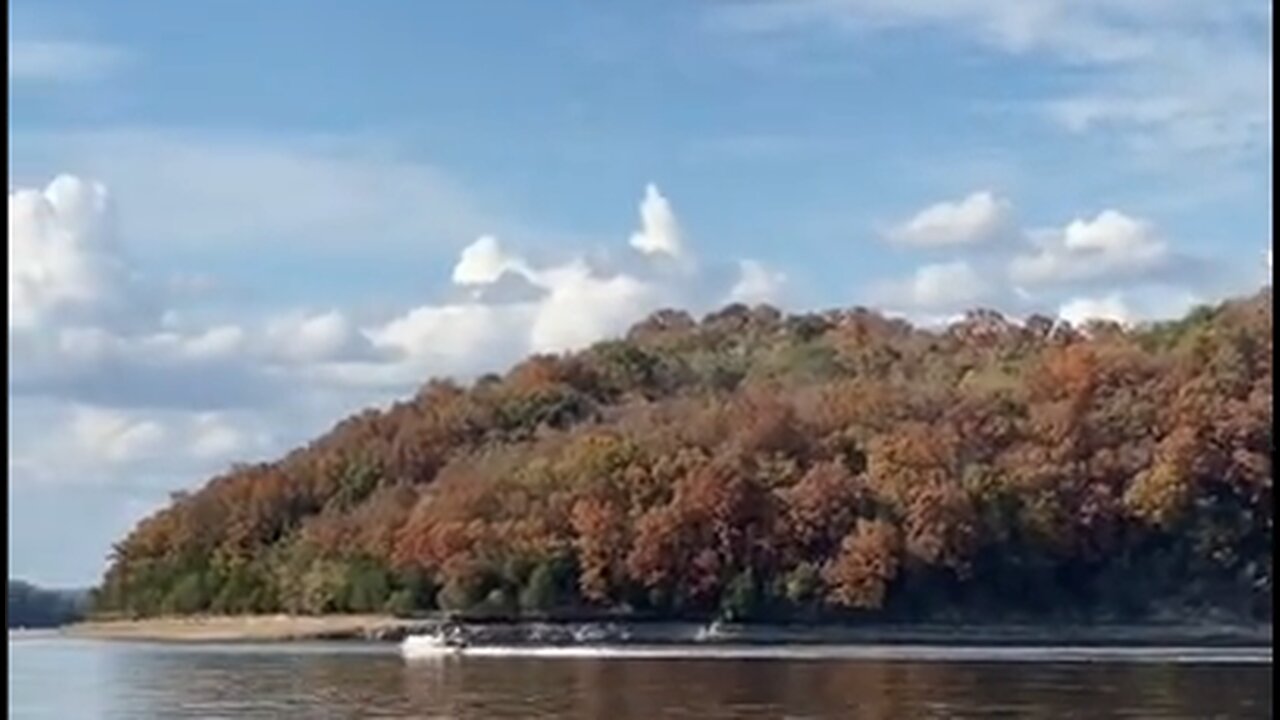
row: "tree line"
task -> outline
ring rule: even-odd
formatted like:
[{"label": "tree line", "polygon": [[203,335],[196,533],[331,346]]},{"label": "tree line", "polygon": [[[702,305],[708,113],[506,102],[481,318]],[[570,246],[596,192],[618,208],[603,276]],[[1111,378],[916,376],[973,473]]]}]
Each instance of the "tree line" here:
[{"label": "tree line", "polygon": [[1080,328],[1037,315],[1019,323],[984,309],[942,330],[921,329],[862,308],[787,316],[768,306],[733,305],[700,319],[665,309],[633,327],[625,336],[571,354],[531,356],[504,374],[484,376],[468,385],[432,379],[411,399],[345,419],[325,435],[273,462],[236,467],[145,519],[115,546],[94,606],[115,613],[413,612],[436,609],[503,616],[598,612],[654,616],[789,620],[1085,618],[1133,619],[1213,611],[1240,617],[1271,617],[1272,374],[1271,290],[1197,311],[1179,320],[1128,329],[1098,322]]},{"label": "tree line", "polygon": [[43,589],[25,581],[9,579],[7,589],[6,620],[8,628],[44,628],[55,627],[77,621],[84,615],[86,595],[83,591],[62,591]]}]

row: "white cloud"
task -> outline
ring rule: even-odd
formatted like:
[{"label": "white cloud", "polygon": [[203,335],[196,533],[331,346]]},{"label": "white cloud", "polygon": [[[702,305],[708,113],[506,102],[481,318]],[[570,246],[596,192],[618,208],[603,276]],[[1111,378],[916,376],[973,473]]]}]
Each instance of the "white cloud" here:
[{"label": "white cloud", "polygon": [[[342,313],[334,311],[317,315],[295,312],[281,314],[260,325],[243,320],[190,326],[173,308],[151,313],[152,306],[166,300],[157,288],[144,286],[115,241],[114,215],[104,185],[72,176],[59,176],[44,189],[11,189],[9,203],[10,392],[113,407],[217,408],[275,403],[295,372],[324,376],[320,363],[365,358],[373,348]],[[440,372],[456,372],[465,368],[449,365]]]},{"label": "white cloud", "polygon": [[[352,363],[329,369],[348,381],[374,383],[403,382],[410,377],[420,380],[433,373],[469,374],[510,364],[529,352],[550,352],[577,349],[624,330],[629,325],[670,298],[678,289],[622,272],[596,269],[580,258],[541,268],[511,256],[525,271],[536,296],[518,301],[490,304],[474,301],[417,307],[385,323],[364,330],[373,345],[387,353],[393,362]],[[464,273],[472,281],[476,276]]]},{"label": "white cloud", "polygon": [[[640,228],[629,239],[633,253],[535,263],[505,248],[488,232],[519,227],[490,219],[432,168],[389,159],[385,149],[345,140],[273,143],[146,131],[21,136],[25,165],[47,165],[62,157],[82,168],[101,171],[122,207],[120,234],[140,256],[200,257],[205,253],[287,252],[286,243],[303,243],[309,256],[377,255],[387,263],[419,261],[429,247],[455,243],[459,234],[477,238],[452,268],[454,300],[363,313],[359,323],[339,310],[318,318],[298,311],[278,313],[261,323],[242,316],[219,319],[195,308],[165,306],[176,300],[215,308],[231,288],[202,282],[198,293],[140,292],[120,304],[138,320],[127,327],[89,317],[66,317],[17,340],[11,391],[115,406],[223,408],[279,402],[288,378],[297,375],[323,386],[407,387],[434,373],[461,374],[500,367],[528,351],[576,348],[616,331],[660,305],[694,306],[721,301],[729,294],[729,268],[696,266],[670,202],[655,185],[647,186],[639,208]],[[100,293],[84,307],[101,308]],[[125,258],[112,255],[131,273]]]},{"label": "white cloud", "polygon": [[967,261],[955,261],[925,265],[917,269],[911,278],[902,281],[885,283],[874,292],[879,301],[897,310],[926,311],[961,310],[988,297],[992,290],[991,285]]},{"label": "white cloud", "polygon": [[549,294],[538,308],[531,335],[531,348],[538,352],[561,351],[578,349],[590,343],[621,332],[630,324],[661,304],[664,295],[659,289],[639,279],[622,274],[603,277],[592,273],[584,264],[576,263],[556,272],[548,288]]},{"label": "white cloud", "polygon": [[429,374],[464,374],[480,367],[509,361],[523,349],[533,318],[525,306],[491,306],[478,303],[449,305],[426,305],[412,309],[384,324],[366,329],[365,333],[374,346],[384,352],[387,359],[339,365],[331,369],[333,377],[356,383],[385,384],[401,384],[424,379]]},{"label": "white cloud", "polygon": [[1118,292],[1099,298],[1076,298],[1062,305],[1058,312],[1058,316],[1074,325],[1081,325],[1090,320],[1107,320],[1127,325],[1133,322],[1135,315],[1132,309],[1128,307]]},{"label": "white cloud", "polygon": [[664,255],[674,258],[681,258],[684,254],[684,247],[681,229],[669,202],[654,184],[648,184],[639,208],[642,222],[641,229],[631,236],[630,245],[645,255]]},{"label": "white cloud", "polygon": [[[1075,219],[1062,227],[1028,231],[1007,220],[1001,232],[1012,241],[993,246],[992,253],[923,266],[911,278],[873,286],[868,298],[914,321],[931,324],[978,304],[997,307],[1008,313],[1056,313],[1065,318],[1077,319],[1095,316],[1130,322],[1177,316],[1203,297],[1217,297],[1251,290],[1244,274],[1234,273],[1209,258],[1195,258],[1177,253],[1151,223],[1110,208],[1091,218]],[[933,218],[960,215],[961,204],[943,205],[946,211],[920,214]],[[972,246],[958,243],[952,249],[972,255]],[[1005,200],[1004,217],[1013,218],[1012,204]],[[931,226],[921,221],[916,228]]]},{"label": "white cloud", "polygon": [[1013,229],[1012,206],[1008,200],[997,197],[989,191],[978,191],[957,202],[941,202],[924,209],[908,220],[888,232],[889,240],[903,245],[921,247],[947,247],[970,246],[997,240],[1008,234]]},{"label": "white cloud", "polygon": [[[1272,63],[1268,23],[1265,46],[1247,41],[1226,43],[1221,35],[1165,43],[1150,63],[1144,63],[1106,85],[1048,102],[1045,109],[1049,117],[1070,131],[1114,130],[1125,134],[1134,149],[1155,154],[1162,152],[1234,154],[1240,156],[1267,151],[1272,145]],[[1236,41],[1250,36],[1250,32],[1236,36]]]},{"label": "white cloud", "polygon": [[1271,147],[1271,11],[1268,3],[1242,1],[1207,3],[1184,0],[1153,2],[1146,0],[920,0],[757,0],[720,5],[711,11],[717,22],[738,32],[765,34],[810,27],[848,32],[888,32],[921,27],[943,29],[993,52],[1019,57],[1033,55],[1053,61],[1070,74],[1072,90],[1044,101],[1048,116],[1071,130],[1106,128],[1124,133],[1133,143],[1182,152],[1266,149]]},{"label": "white cloud", "polygon": [[1107,320],[1127,325],[1150,321],[1165,320],[1180,317],[1205,300],[1200,295],[1181,288],[1150,286],[1133,290],[1116,291],[1097,296],[1081,296],[1073,297],[1062,303],[1057,312],[1058,317],[1075,325],[1080,325],[1090,320]]},{"label": "white cloud", "polygon": [[306,417],[296,410],[278,408],[273,412],[206,412],[166,409],[122,409],[75,402],[50,401],[20,396],[12,399],[11,417],[21,420],[18,426],[10,429],[10,484],[71,487],[106,486],[144,490],[169,487],[193,481],[225,468],[229,462],[256,460],[281,450],[280,440],[299,441],[324,427],[333,417]]},{"label": "white cloud", "polygon": [[8,52],[10,82],[73,82],[99,79],[116,71],[129,60],[130,54],[120,48],[92,42],[57,40],[11,40]]},{"label": "white cloud", "polygon": [[77,407],[70,425],[71,436],[80,450],[93,460],[115,463],[133,460],[157,452],[167,435],[162,425],[150,420],[134,420],[124,413],[107,409],[88,407]]},{"label": "white cloud", "polygon": [[22,329],[67,316],[101,320],[107,313],[119,309],[129,280],[124,261],[113,244],[108,194],[102,185],[63,175],[56,178],[43,190],[22,189],[10,192],[8,200],[9,327]]},{"label": "white cloud", "polygon": [[1010,275],[1014,282],[1026,286],[1071,283],[1119,278],[1140,279],[1170,269],[1177,259],[1149,222],[1130,217],[1116,210],[1105,210],[1091,220],[1075,219],[1063,231],[1041,231],[1032,238],[1039,246],[1036,253],[1016,256],[1010,264]]},{"label": "white cloud", "polygon": [[321,314],[291,313],[273,318],[268,321],[265,330],[266,355],[270,359],[287,363],[305,363],[336,359],[344,356],[359,354],[361,343],[352,324],[344,314],[335,309]]},{"label": "white cloud", "polygon": [[[590,260],[583,255],[541,265],[503,247],[494,236],[484,235],[463,249],[451,273],[459,299],[425,304],[356,323],[340,310],[278,312],[257,323],[250,318],[197,322],[172,308],[142,316],[136,309],[159,297],[137,293],[121,303],[121,313],[138,315],[138,321],[128,325],[103,323],[95,315],[45,312],[55,302],[35,303],[32,281],[10,282],[21,294],[10,335],[14,370],[10,373],[10,392],[119,409],[203,411],[234,408],[267,408],[296,394],[407,389],[433,375],[468,375],[503,367],[528,353],[573,350],[624,331],[628,325],[661,306],[718,302],[727,296],[763,298],[774,294],[784,278],[753,261],[742,262],[736,281],[713,266],[699,272],[680,238],[679,223],[669,202],[651,184],[641,205],[641,227],[630,244],[642,252],[617,264],[604,255]],[[45,226],[33,221],[17,226],[18,271],[42,281],[63,277],[25,259],[49,237],[76,240],[72,248],[92,247],[99,234],[97,214],[85,225],[76,211],[56,225],[58,232],[35,233],[24,228]],[[96,280],[101,273],[77,272],[53,287],[74,289],[43,294],[65,304],[64,295],[95,309],[115,284]],[[58,207],[62,194],[19,191],[10,199]],[[54,184],[93,189],[106,197],[100,186],[69,177]],[[121,256],[111,256],[120,275],[132,273]]]},{"label": "white cloud", "polygon": [[486,235],[479,238],[463,250],[458,262],[455,266],[452,275],[453,282],[460,285],[481,285],[496,282],[504,273],[513,272],[528,275],[528,270],[522,260],[505,253],[494,236]]},{"label": "white cloud", "polygon": [[764,304],[777,302],[787,281],[787,275],[772,270],[759,261],[745,259],[739,261],[739,278],[729,292],[729,301],[750,304]]},{"label": "white cloud", "polygon": [[[418,306],[384,323],[365,328],[363,332],[393,362],[379,361],[335,364],[320,371],[327,376],[356,384],[382,385],[422,379],[432,373],[469,374],[501,367],[531,352],[555,352],[573,350],[624,331],[632,323],[665,304],[676,304],[697,294],[709,277],[698,275],[683,240],[675,212],[656,186],[648,185],[640,206],[641,228],[631,236],[629,244],[647,259],[661,261],[630,270],[576,256],[562,262],[539,265],[505,248],[494,236],[483,236],[464,248],[452,272],[453,283],[472,292],[466,301]],[[490,292],[517,276],[521,286],[513,296]],[[741,289],[768,290],[760,284],[774,277],[751,276]],[[757,263],[749,269],[762,272]]]},{"label": "white cloud", "polygon": [[204,413],[196,416],[191,423],[190,439],[188,445],[190,454],[199,459],[223,459],[232,458],[245,451],[250,442],[244,433],[232,425],[219,413]]}]

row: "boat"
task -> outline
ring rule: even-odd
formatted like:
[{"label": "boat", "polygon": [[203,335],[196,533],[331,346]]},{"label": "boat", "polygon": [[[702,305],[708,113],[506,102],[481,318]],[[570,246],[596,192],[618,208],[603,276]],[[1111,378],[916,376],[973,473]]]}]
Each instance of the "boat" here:
[{"label": "boat", "polygon": [[403,655],[408,658],[421,657],[432,657],[444,655],[459,654],[468,647],[468,641],[459,630],[451,628],[435,633],[429,633],[409,635],[401,642],[400,648]]},{"label": "boat", "polygon": [[693,639],[697,642],[707,642],[722,639],[726,636],[724,623],[717,620],[705,626],[699,628]]},{"label": "boat", "polygon": [[593,624],[588,624],[577,627],[572,633],[574,644],[597,644],[605,642],[610,638],[606,628]]}]

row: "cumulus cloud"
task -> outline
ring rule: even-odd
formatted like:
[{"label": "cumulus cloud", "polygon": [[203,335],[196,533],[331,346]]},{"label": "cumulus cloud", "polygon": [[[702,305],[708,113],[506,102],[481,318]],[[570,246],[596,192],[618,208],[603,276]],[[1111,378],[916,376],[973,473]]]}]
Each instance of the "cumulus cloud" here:
[{"label": "cumulus cloud", "polygon": [[1098,296],[1075,296],[1063,302],[1057,312],[1058,317],[1078,326],[1091,320],[1105,320],[1127,325],[1132,325],[1144,322],[1170,319],[1182,316],[1205,300],[1200,295],[1182,288],[1159,286],[1151,286],[1135,289],[1111,292]]},{"label": "cumulus cloud", "polygon": [[382,325],[366,328],[364,332],[376,349],[383,352],[380,360],[336,364],[322,373],[338,381],[360,385],[401,385],[424,379],[430,373],[463,375],[481,368],[490,369],[517,356],[526,345],[532,318],[526,306],[492,306],[480,303],[426,305],[412,309]]},{"label": "cumulus cloud", "polygon": [[[630,324],[663,305],[704,306],[731,298],[758,301],[774,298],[784,278],[756,261],[742,261],[734,278],[728,267],[692,265],[673,206],[655,185],[646,188],[639,210],[639,227],[628,242],[633,253],[619,258],[572,256],[540,264],[504,246],[494,235],[482,235],[462,250],[451,271],[453,299],[425,303],[358,323],[341,310],[276,312],[260,320],[238,317],[215,323],[169,307],[155,314],[140,311],[166,299],[153,288],[128,282],[135,274],[114,242],[106,191],[100,184],[64,176],[44,190],[11,192],[11,394],[131,411],[201,412],[270,407],[299,393],[335,393],[349,397],[407,389],[434,375],[468,376],[502,367],[529,353],[574,350],[623,331]],[[135,323],[112,323],[101,311],[112,305]]]},{"label": "cumulus cloud", "polygon": [[500,246],[496,238],[490,235],[486,235],[479,238],[463,250],[460,258],[453,270],[452,277],[453,282],[460,285],[483,285],[495,282],[504,274],[510,272],[528,276],[529,271],[521,259],[506,253]]},{"label": "cumulus cloud", "polygon": [[[986,191],[976,191],[960,201],[934,204],[887,233],[893,242],[918,249],[949,250],[962,258],[921,267],[911,279],[879,285],[872,299],[906,310],[936,311],[980,301],[994,302],[1007,309],[1046,311],[1066,301],[1054,293],[1075,297],[1082,292],[1096,292],[1101,285],[1114,282],[1168,284],[1187,280],[1191,259],[1176,252],[1151,222],[1110,208],[1091,218],[1076,218],[1063,226],[1028,230],[1017,225],[1013,203]],[[1200,262],[1197,283],[1215,281],[1212,263]]]},{"label": "cumulus cloud", "polygon": [[1080,325],[1092,320],[1107,320],[1126,325],[1133,323],[1135,315],[1118,293],[1114,293],[1098,298],[1075,298],[1063,304],[1058,311],[1058,316],[1074,325]]},{"label": "cumulus cloud", "polygon": [[641,228],[630,237],[630,245],[638,251],[647,255],[664,255],[674,258],[680,258],[685,254],[681,230],[670,204],[655,185],[651,183],[646,187],[644,197],[640,204]]},{"label": "cumulus cloud", "polygon": [[649,184],[640,205],[640,228],[630,237],[629,246],[656,263],[630,268],[605,261],[592,262],[581,256],[541,265],[503,247],[494,236],[483,236],[463,249],[451,275],[455,284],[471,291],[466,301],[422,305],[362,332],[391,362],[346,363],[327,368],[325,372],[349,382],[379,385],[434,373],[464,374],[499,367],[532,352],[556,352],[577,349],[620,332],[650,311],[691,296],[690,287],[706,279],[689,277],[690,264],[668,264],[666,260],[687,261],[689,257],[673,207],[656,186]]},{"label": "cumulus cloud", "polygon": [[110,312],[119,310],[130,280],[124,262],[113,242],[108,194],[102,185],[64,175],[56,178],[43,190],[27,189],[10,191],[8,201],[9,329],[26,329],[69,316],[101,321]]},{"label": "cumulus cloud", "polygon": [[1005,236],[1013,229],[1012,204],[988,191],[978,191],[957,202],[941,202],[924,209],[908,220],[890,230],[887,237],[893,242],[907,246],[940,248],[970,246],[998,240]]},{"label": "cumulus cloud", "polygon": [[269,359],[289,363],[303,363],[323,361],[358,355],[363,351],[363,344],[350,320],[337,309],[318,314],[288,313],[267,320],[264,334],[264,350]]},{"label": "cumulus cloud", "polygon": [[946,310],[962,310],[986,298],[992,290],[991,286],[974,267],[964,260],[923,265],[908,279],[883,284],[875,294],[878,300],[896,310],[936,312]]},{"label": "cumulus cloud", "polygon": [[530,352],[550,352],[576,349],[624,330],[630,324],[663,303],[661,288],[626,274],[598,274],[579,260],[565,265],[539,271],[536,284],[542,295],[531,301],[497,304],[473,302],[416,307],[381,325],[370,327],[364,331],[376,348],[382,349],[390,361],[351,363],[330,369],[339,377],[354,383],[384,384],[420,381],[430,374],[470,374],[503,366]]},{"label": "cumulus cloud", "polygon": [[774,303],[778,301],[787,280],[786,274],[772,270],[759,261],[744,259],[739,262],[739,275],[729,294],[729,301],[750,304]]},{"label": "cumulus cloud", "polygon": [[548,295],[538,308],[531,335],[531,348],[538,352],[573,350],[610,335],[619,333],[644,314],[657,308],[664,300],[660,289],[639,279],[623,274],[600,276],[593,273],[583,264],[575,263],[556,272],[548,288]]},{"label": "cumulus cloud", "polygon": [[1149,222],[1131,217],[1115,210],[1105,210],[1091,220],[1075,219],[1060,231],[1045,231],[1036,234],[1034,240],[1038,247],[1037,252],[1016,256],[1010,264],[1010,275],[1015,282],[1024,285],[1037,285],[1121,278],[1139,278],[1170,269],[1175,262],[1175,255]]},{"label": "cumulus cloud", "polygon": [[[935,205],[916,216],[913,229],[921,231],[947,226],[940,218],[973,217],[981,214],[961,211],[966,204],[972,208],[1002,205],[1002,234],[1007,240],[978,255],[971,244],[958,242],[948,247],[962,258],[922,266],[909,278],[872,287],[870,300],[918,322],[932,322],[981,303],[1012,313],[1053,313],[1074,321],[1094,317],[1127,323],[1177,316],[1202,298],[1247,291],[1244,276],[1235,276],[1210,258],[1195,258],[1177,253],[1152,223],[1111,208],[1091,218],[1077,218],[1060,227],[1025,230],[1011,221],[1014,211],[1010,201],[972,202],[984,193],[973,193],[965,202]],[[946,246],[921,241],[915,245],[935,249]],[[968,228],[977,224],[954,223]],[[1119,284],[1125,291],[1113,291]]]}]

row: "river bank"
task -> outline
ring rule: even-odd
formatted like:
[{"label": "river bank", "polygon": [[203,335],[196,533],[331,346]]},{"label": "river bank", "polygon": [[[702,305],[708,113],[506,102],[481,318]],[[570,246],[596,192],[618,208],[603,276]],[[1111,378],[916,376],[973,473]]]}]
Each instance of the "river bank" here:
[{"label": "river bank", "polygon": [[412,634],[437,634],[446,624],[462,631],[471,642],[493,644],[672,643],[707,642],[758,644],[841,644],[1034,645],[1041,644],[1162,646],[1271,646],[1273,637],[1271,624],[1009,625],[962,625],[928,624],[851,626],[847,625],[708,625],[684,622],[459,622],[439,617],[410,619],[381,615],[334,615],[312,616],[271,615],[267,616],[194,616],[81,622],[61,629],[66,636],[95,639],[176,642],[260,642],[326,640],[398,641]]}]

